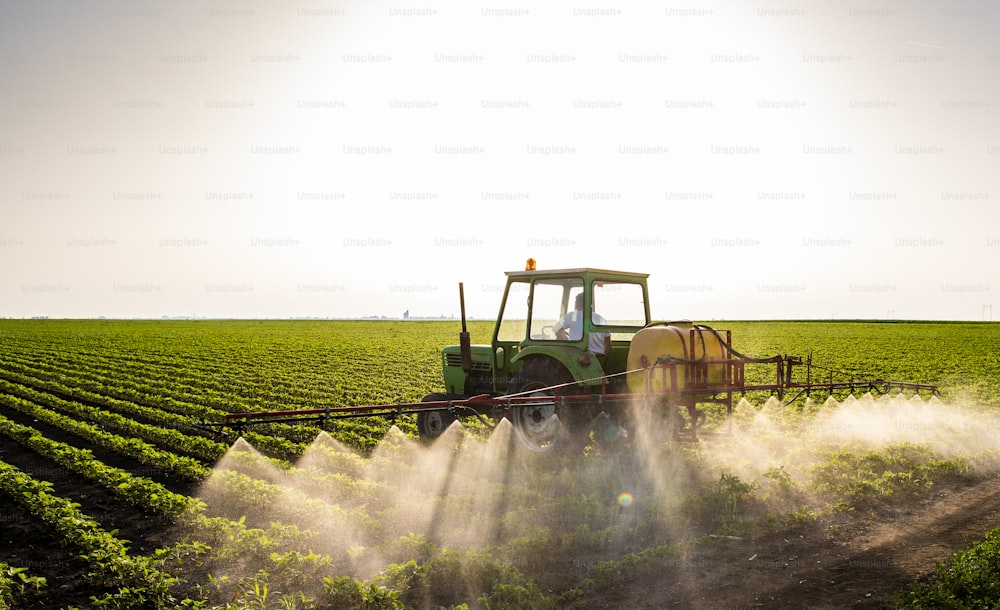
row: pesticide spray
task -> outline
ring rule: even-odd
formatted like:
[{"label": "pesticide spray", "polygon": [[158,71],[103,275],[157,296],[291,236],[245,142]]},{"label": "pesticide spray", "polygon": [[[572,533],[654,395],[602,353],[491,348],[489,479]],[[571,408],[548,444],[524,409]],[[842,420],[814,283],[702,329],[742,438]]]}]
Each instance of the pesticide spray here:
[{"label": "pesticide spray", "polygon": [[[788,406],[773,398],[758,407],[743,399],[734,410],[734,435],[695,443],[677,443],[659,433],[661,414],[637,409],[632,435],[611,435],[613,442],[596,443],[578,455],[539,454],[520,450],[508,420],[502,420],[487,437],[468,432],[457,421],[432,442],[412,440],[394,426],[369,456],[361,455],[322,432],[294,464],[280,464],[258,453],[241,438],[234,444],[199,491],[210,515],[246,520],[247,526],[265,528],[276,522],[299,529],[301,550],[330,556],[332,572],[370,580],[395,563],[425,560],[431,549],[484,550],[534,575],[559,574],[567,588],[586,578],[596,565],[645,548],[681,544],[701,536],[798,509],[829,510],[830,499],[820,494],[838,454],[881,456],[882,461],[897,459],[902,446],[913,467],[950,460],[981,472],[997,470],[1000,416],[973,405],[946,405],[936,398],[867,395]],[[253,567],[235,562],[234,571]]]}]

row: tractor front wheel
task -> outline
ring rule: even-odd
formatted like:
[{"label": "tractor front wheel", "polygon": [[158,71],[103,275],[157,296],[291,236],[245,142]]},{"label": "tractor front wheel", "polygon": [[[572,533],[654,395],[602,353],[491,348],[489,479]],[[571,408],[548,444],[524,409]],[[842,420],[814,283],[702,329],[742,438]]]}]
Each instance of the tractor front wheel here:
[{"label": "tractor front wheel", "polygon": [[[418,413],[416,422],[419,434],[423,438],[435,438],[441,435],[457,418],[447,409],[434,410],[422,411]],[[423,397],[422,402],[432,402],[448,400],[448,396],[440,393],[433,393]]]},{"label": "tractor front wheel", "polygon": [[[511,407],[511,421],[516,435],[522,446],[534,452],[547,452],[557,447],[566,448],[576,445],[575,438],[582,435],[577,420],[588,419],[581,411],[590,409],[582,404],[571,407],[559,408],[549,400],[555,393],[551,386],[574,382],[573,376],[561,365],[552,359],[536,359],[527,362],[511,381],[508,387],[508,394],[517,394],[539,399],[538,404],[516,404]],[[559,393],[575,393],[571,386],[559,388]]]}]

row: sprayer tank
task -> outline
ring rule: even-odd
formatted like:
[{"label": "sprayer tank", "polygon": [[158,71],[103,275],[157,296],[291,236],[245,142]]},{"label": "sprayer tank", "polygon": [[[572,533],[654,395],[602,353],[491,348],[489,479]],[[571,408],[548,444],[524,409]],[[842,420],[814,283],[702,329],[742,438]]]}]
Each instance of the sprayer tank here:
[{"label": "sprayer tank", "polygon": [[646,369],[658,363],[674,363],[669,366],[629,373],[627,379],[629,390],[634,393],[653,392],[671,392],[711,385],[718,386],[725,383],[727,375],[727,364],[706,362],[729,358],[726,340],[721,333],[709,327],[684,321],[652,325],[642,329],[633,336],[627,358],[627,370]]}]

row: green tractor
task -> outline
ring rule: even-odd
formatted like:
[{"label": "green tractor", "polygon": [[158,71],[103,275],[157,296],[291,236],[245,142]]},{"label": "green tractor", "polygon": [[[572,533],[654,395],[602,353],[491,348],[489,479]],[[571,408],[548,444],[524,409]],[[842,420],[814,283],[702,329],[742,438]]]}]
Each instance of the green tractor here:
[{"label": "green tractor", "polygon": [[[394,418],[415,414],[420,435],[433,439],[461,417],[509,421],[521,446],[540,453],[557,448],[579,448],[592,439],[597,442],[629,438],[643,426],[677,440],[697,441],[704,435],[731,435],[735,397],[762,391],[788,403],[815,393],[905,392],[937,394],[936,385],[867,378],[814,365],[811,357],[780,355],[761,358],[746,357],[732,347],[731,332],[687,321],[651,322],[646,274],[588,268],[537,271],[531,258],[525,271],[509,271],[491,344],[472,345],[466,326],[463,292],[462,297],[462,330],[459,344],[447,346],[441,351],[445,392],[427,395],[421,402],[371,405],[329,405],[313,409],[228,413],[220,421],[197,424],[220,437],[228,427],[241,434],[250,425],[274,423],[304,423],[324,426],[331,422],[362,417]],[[705,406],[722,411],[723,418],[710,421]]]},{"label": "green tractor", "polygon": [[[530,261],[527,270],[506,272],[507,280],[491,343],[470,345],[465,327],[463,306],[463,330],[460,344],[445,347],[442,354],[445,394],[430,394],[424,401],[465,399],[476,396],[525,396],[550,397],[558,393],[577,396],[594,395],[596,399],[565,404],[550,400],[504,410],[498,401],[485,402],[487,414],[497,420],[508,417],[522,446],[535,451],[547,451],[559,443],[587,438],[596,419],[604,413],[597,396],[627,391],[624,376],[632,337],[651,323],[647,284],[648,274],[587,268],[536,271]],[[430,410],[418,414],[417,423],[422,436],[432,437],[441,433],[456,418],[452,410]]]}]

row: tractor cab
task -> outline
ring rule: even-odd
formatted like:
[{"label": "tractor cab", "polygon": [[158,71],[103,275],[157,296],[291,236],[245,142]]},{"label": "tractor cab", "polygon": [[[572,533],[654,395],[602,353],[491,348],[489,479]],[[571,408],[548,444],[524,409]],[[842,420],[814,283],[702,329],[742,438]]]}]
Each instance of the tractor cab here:
[{"label": "tractor cab", "polygon": [[493,370],[500,374],[496,378],[508,378],[531,359],[545,358],[557,361],[574,380],[595,380],[588,383],[600,384],[600,376],[625,371],[628,348],[632,336],[650,322],[646,274],[585,268],[555,270],[507,272],[507,283],[492,342],[493,352]]},{"label": "tractor cab", "polygon": [[629,344],[634,334],[650,323],[647,283],[648,274],[588,268],[537,270],[530,264],[526,270],[506,272],[506,283],[491,343],[467,346],[469,356],[463,357],[461,345],[446,346],[442,352],[444,380],[448,396],[470,396],[482,394],[500,395],[509,391],[520,370],[529,362],[548,362],[548,367],[559,371],[558,377],[594,386],[600,385],[602,376],[625,371]]}]

